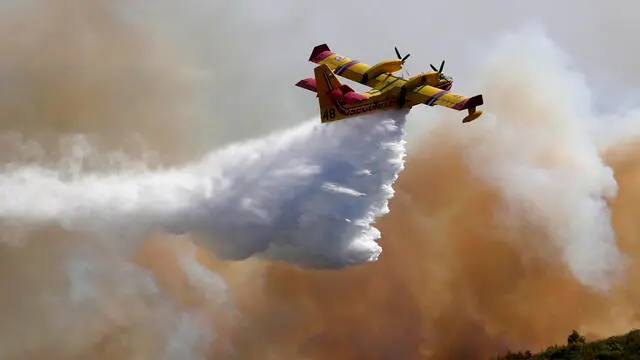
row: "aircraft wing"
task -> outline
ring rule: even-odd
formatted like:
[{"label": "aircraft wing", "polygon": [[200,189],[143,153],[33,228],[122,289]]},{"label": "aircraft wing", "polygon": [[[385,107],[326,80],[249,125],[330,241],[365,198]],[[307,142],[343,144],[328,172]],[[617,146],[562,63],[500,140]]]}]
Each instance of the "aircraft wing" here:
[{"label": "aircraft wing", "polygon": [[476,109],[477,106],[483,105],[483,98],[481,94],[469,97],[451,92],[446,90],[442,90],[431,86],[425,85],[426,86],[421,86],[407,93],[407,98],[414,102],[421,103],[431,106],[439,105],[460,111],[468,109],[469,115],[464,118],[463,122],[468,122],[474,120],[482,114],[482,111]]},{"label": "aircraft wing", "polygon": [[[309,61],[318,64],[326,64],[336,75],[341,76],[355,82],[374,88],[382,86],[389,81],[399,80],[402,78],[389,74],[402,69],[401,60],[389,60],[383,61],[373,66],[369,65],[334,52],[325,44],[321,44],[314,48],[309,58]],[[390,77],[393,79],[386,79]]]}]

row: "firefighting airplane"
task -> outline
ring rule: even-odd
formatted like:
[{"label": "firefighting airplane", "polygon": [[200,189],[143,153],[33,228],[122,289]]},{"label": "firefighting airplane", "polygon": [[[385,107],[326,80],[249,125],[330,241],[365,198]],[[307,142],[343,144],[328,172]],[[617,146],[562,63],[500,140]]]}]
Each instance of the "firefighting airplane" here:
[{"label": "firefighting airplane", "polygon": [[[400,52],[395,48],[398,59],[382,61],[373,66],[354,60],[331,51],[327,44],[315,46],[308,61],[319,64],[314,70],[315,78],[308,78],[299,81],[296,86],[318,93],[319,103],[322,123],[336,121],[371,112],[396,108],[411,108],[416,105],[420,104],[445,106],[459,111],[467,109],[469,114],[461,121],[465,123],[477,119],[483,112],[475,108],[483,104],[482,94],[468,97],[448,92],[452,88],[453,78],[443,74],[444,60],[438,69],[431,65],[433,71],[420,73],[407,79],[391,74],[402,69],[410,53],[401,58]],[[342,84],[335,75],[341,76],[358,83],[366,85],[372,89],[364,93],[358,93],[346,84]]]}]

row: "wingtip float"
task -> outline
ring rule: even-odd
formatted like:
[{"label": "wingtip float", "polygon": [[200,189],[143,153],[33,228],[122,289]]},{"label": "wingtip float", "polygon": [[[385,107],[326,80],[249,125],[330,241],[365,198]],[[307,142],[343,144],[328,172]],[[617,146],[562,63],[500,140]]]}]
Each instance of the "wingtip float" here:
[{"label": "wingtip float", "polygon": [[[330,122],[348,118],[366,113],[394,108],[411,108],[416,105],[423,104],[431,106],[439,105],[460,111],[467,110],[469,114],[463,118],[463,123],[471,122],[481,116],[483,111],[476,109],[483,104],[483,98],[481,94],[469,97],[450,92],[454,79],[442,72],[445,63],[443,60],[439,68],[431,65],[433,71],[425,72],[406,78],[393,75],[396,71],[402,70],[405,62],[410,55],[401,56],[400,52],[395,48],[397,59],[384,60],[372,66],[346,57],[332,51],[326,43],[314,47],[308,60],[319,65],[314,70],[314,77],[301,80],[295,85],[316,93],[319,100],[321,122]],[[336,76],[341,76],[352,81],[371,87],[369,91],[362,93],[357,92],[347,85],[340,82]]]}]

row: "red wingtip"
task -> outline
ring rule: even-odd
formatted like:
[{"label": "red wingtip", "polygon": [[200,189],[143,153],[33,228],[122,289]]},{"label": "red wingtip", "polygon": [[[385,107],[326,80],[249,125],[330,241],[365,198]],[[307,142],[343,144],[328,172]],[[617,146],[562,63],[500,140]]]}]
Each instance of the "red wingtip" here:
[{"label": "red wingtip", "polygon": [[316,81],[314,78],[308,78],[298,81],[296,84],[296,86],[306,89],[313,92],[317,92],[317,88]]},{"label": "red wingtip", "polygon": [[321,60],[327,56],[332,53],[330,49],[327,44],[321,44],[314,47],[314,48],[309,58],[310,63],[311,62],[317,62]]},{"label": "red wingtip", "polygon": [[479,94],[467,99],[466,101],[463,101],[455,105],[453,108],[457,110],[462,110],[466,109],[473,108],[483,105],[483,98],[482,94]]},{"label": "red wingtip", "polygon": [[483,105],[483,98],[482,94],[480,94],[470,98],[467,105],[469,107],[475,107]]}]

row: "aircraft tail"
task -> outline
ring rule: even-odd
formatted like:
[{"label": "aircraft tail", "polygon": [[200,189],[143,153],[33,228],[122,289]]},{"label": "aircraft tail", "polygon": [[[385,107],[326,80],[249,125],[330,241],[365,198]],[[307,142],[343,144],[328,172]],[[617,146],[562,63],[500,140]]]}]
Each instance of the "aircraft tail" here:
[{"label": "aircraft tail", "polygon": [[316,90],[319,96],[325,95],[326,99],[330,98],[326,95],[332,91],[341,87],[342,84],[328,66],[324,64],[317,66],[314,70]]},{"label": "aircraft tail", "polygon": [[326,94],[335,89],[346,87],[349,89],[348,85],[341,84],[340,82],[327,65],[322,65],[315,67],[314,72],[315,78],[308,78],[298,81],[295,85],[304,89],[321,94]]},{"label": "aircraft tail", "polygon": [[[328,122],[336,120],[338,114],[337,109],[339,98],[343,93],[343,90],[347,91],[352,89],[343,89],[343,84],[341,83],[327,65],[323,64],[318,66],[314,70],[316,90],[317,91],[321,117],[321,122]],[[345,83],[344,87],[349,87]]]},{"label": "aircraft tail", "polygon": [[342,84],[326,64],[321,64],[314,69],[315,78],[307,78],[299,81],[296,85],[307,90],[317,93],[320,108],[321,122],[328,122],[342,119],[349,116],[337,111],[345,105],[353,104],[369,99],[365,95],[358,93],[347,84]]}]

